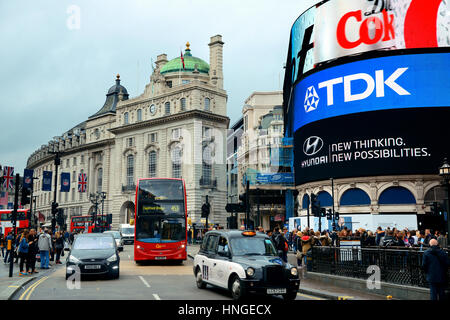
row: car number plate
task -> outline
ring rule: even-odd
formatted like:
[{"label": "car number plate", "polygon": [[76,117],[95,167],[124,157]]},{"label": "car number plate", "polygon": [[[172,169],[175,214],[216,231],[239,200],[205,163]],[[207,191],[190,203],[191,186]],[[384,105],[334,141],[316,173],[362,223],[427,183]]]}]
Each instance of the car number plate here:
[{"label": "car number plate", "polygon": [[154,260],[166,260],[166,257],[164,256],[159,256],[154,258],[156,259]]},{"label": "car number plate", "polygon": [[285,288],[281,288],[279,289],[267,289],[267,294],[284,294],[286,293],[286,289]]},{"label": "car number plate", "polygon": [[85,269],[101,269],[101,265],[87,265],[86,264]]}]

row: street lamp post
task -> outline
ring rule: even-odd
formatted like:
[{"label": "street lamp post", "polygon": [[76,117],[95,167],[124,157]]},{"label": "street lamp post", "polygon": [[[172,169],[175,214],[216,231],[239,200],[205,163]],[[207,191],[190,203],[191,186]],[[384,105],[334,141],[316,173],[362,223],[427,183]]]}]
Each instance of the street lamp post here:
[{"label": "street lamp post", "polygon": [[103,228],[104,222],[103,224],[104,220],[104,201],[106,198],[106,192],[101,192],[101,196],[102,208],[102,218],[101,229],[102,233],[104,231]]},{"label": "street lamp post", "polygon": [[95,209],[93,213],[92,212],[93,220],[94,232],[98,231],[97,230],[97,223],[96,221],[97,219],[98,205],[101,200],[101,196],[103,196],[98,192],[96,193],[90,193],[89,198],[90,202],[95,205]]},{"label": "street lamp post", "polygon": [[447,160],[447,158],[445,158],[442,165],[439,169],[439,174],[444,180],[444,184],[447,188],[447,237],[449,237],[450,233],[450,166]]}]

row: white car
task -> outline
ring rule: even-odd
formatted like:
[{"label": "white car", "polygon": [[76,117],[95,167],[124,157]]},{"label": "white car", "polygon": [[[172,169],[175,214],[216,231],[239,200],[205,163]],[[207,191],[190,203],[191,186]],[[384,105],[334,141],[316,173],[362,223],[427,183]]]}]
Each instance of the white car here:
[{"label": "white car", "polygon": [[118,231],[105,231],[102,233],[111,234],[112,234],[115,240],[117,247],[117,248],[119,251],[123,251],[123,241],[121,233]]},{"label": "white car", "polygon": [[193,270],[198,288],[205,289],[207,284],[230,290],[234,300],[239,300],[248,293],[259,293],[267,295],[282,295],[285,300],[292,300],[296,298],[300,283],[297,268],[283,261],[279,256],[269,237],[265,234],[252,231],[230,230],[217,230],[206,233],[199,252],[194,258]]}]

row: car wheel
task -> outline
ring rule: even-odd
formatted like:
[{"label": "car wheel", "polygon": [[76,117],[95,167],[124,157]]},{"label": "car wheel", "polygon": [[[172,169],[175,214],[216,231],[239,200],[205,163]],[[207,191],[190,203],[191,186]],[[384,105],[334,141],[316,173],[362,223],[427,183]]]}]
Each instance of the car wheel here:
[{"label": "car wheel", "polygon": [[196,277],[196,283],[198,288],[201,289],[205,289],[206,287],[206,283],[203,282],[202,273],[199,268],[197,268]]},{"label": "car wheel", "polygon": [[117,272],[112,272],[111,275],[111,279],[118,279],[120,275],[119,269],[117,269]]},{"label": "car wheel", "polygon": [[235,300],[242,300],[242,297],[243,299],[245,293],[243,288],[242,287],[240,278],[238,276],[234,276],[234,277],[231,283],[231,293],[234,301]]},{"label": "car wheel", "polygon": [[283,299],[288,301],[295,300],[297,296],[297,292],[295,291],[293,292],[289,292],[283,295]]}]

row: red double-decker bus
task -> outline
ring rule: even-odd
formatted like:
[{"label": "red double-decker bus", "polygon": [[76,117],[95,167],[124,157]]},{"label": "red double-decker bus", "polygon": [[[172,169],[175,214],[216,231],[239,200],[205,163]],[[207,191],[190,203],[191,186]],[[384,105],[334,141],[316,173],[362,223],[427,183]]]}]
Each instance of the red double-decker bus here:
[{"label": "red double-decker bus", "polygon": [[135,262],[153,260],[175,260],[181,263],[188,258],[186,249],[187,241],[187,215],[185,185],[184,180],[180,179],[162,178],[150,178],[148,179],[140,179],[137,184],[135,203],[135,227],[134,258]]},{"label": "red double-decker bus", "polygon": [[[93,219],[92,215],[88,215],[84,216],[75,216],[71,217],[70,230],[71,233],[76,232],[84,232],[87,225],[88,230],[88,233],[92,233],[92,232],[94,228]],[[100,218],[100,222],[97,223],[97,227],[104,231],[109,230],[110,230],[110,226],[107,221],[107,216],[105,215],[99,215],[98,218]]]},{"label": "red double-decker bus", "polygon": [[[28,229],[30,226],[30,209],[18,209],[17,216],[16,229],[17,227],[17,235],[21,230],[25,229]],[[3,232],[6,236],[9,232],[12,232],[12,225],[11,218],[13,210],[11,209],[7,209],[9,210],[0,210],[0,225]]]}]

